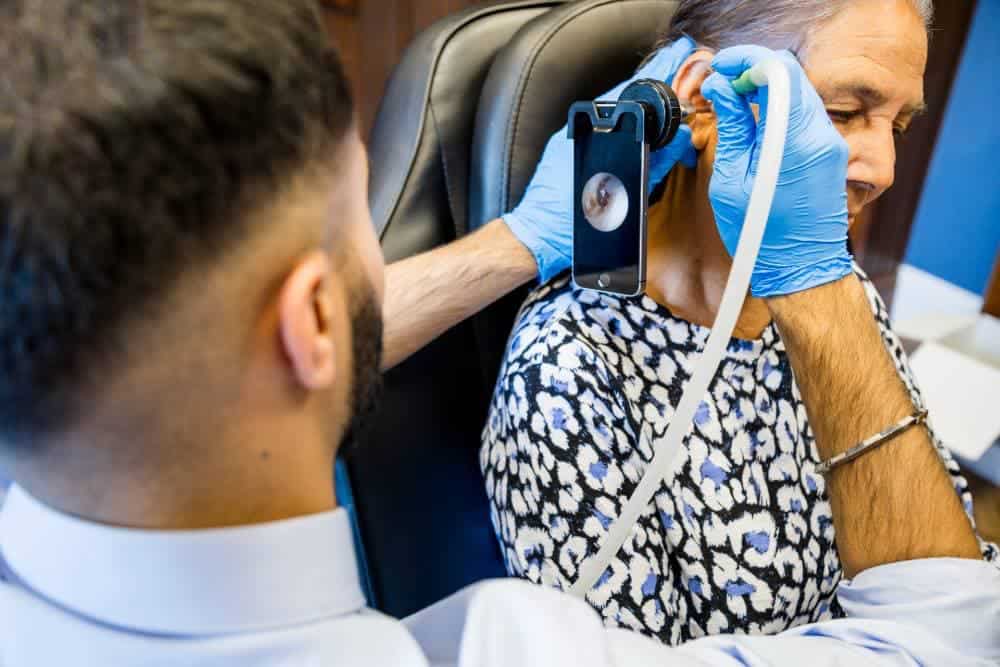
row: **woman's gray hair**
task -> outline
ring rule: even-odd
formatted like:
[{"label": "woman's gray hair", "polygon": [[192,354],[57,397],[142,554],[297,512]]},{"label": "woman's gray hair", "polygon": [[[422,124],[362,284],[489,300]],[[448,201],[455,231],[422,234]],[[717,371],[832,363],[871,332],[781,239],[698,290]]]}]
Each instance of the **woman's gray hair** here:
[{"label": "woman's gray hair", "polygon": [[[717,50],[740,44],[755,44],[774,49],[787,49],[801,56],[812,32],[832,18],[854,0],[681,0],[672,20],[664,42],[668,43],[687,35],[700,46]],[[909,0],[929,27],[933,18],[933,0]]]}]

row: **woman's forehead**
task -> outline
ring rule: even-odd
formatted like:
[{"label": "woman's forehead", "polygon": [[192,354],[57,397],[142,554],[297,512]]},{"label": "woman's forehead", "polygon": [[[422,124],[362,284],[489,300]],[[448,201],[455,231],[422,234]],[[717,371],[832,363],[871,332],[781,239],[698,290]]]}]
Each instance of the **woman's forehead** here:
[{"label": "woman's forehead", "polygon": [[907,0],[896,2],[854,2],[827,24],[816,30],[810,37],[804,56],[803,63],[813,84],[825,99],[832,95],[852,94],[874,107],[887,103],[894,103],[916,111],[923,106],[923,80],[927,57],[927,32],[922,19]]}]

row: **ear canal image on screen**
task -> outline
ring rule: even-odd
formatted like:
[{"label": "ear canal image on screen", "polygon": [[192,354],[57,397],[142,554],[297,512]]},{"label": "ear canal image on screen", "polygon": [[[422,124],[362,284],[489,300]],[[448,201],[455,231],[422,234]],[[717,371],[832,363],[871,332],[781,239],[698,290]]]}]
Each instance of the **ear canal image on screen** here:
[{"label": "ear canal image on screen", "polygon": [[600,172],[591,177],[584,186],[582,194],[582,206],[585,218],[591,225],[595,229],[602,232],[612,232],[619,228],[625,221],[629,208],[629,200],[625,185],[619,178],[612,174],[605,172]]}]

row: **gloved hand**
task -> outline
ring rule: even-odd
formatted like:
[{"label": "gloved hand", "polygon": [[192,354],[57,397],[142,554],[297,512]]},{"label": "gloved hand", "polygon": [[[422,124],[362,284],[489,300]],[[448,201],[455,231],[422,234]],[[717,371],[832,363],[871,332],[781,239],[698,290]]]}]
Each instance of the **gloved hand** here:
[{"label": "gloved hand", "polygon": [[[829,120],[822,101],[794,56],[787,51],[776,52],[757,46],[739,46],[720,51],[713,60],[714,73],[702,84],[702,94],[713,103],[718,125],[718,143],[709,193],[720,235],[730,255],[735,253],[757,170],[767,116],[768,89],[764,87],[745,97],[736,93],[730,82],[757,63],[777,56],[788,68],[791,82],[790,115],[786,145],[772,209],[751,281],[753,296],[766,297],[793,293],[838,280],[852,271],[852,259],[847,249],[848,218],[846,184],[848,146]],[[756,122],[749,103],[759,103],[760,121]]]},{"label": "gloved hand", "polygon": [[[564,126],[550,138],[536,171],[521,201],[515,209],[502,217],[514,234],[532,253],[536,260],[541,281],[546,281],[570,266],[572,257],[573,219],[572,197],[574,162],[573,145]],[[630,79],[621,83],[597,99],[606,100],[617,100],[626,87],[635,80],[645,78],[657,79],[670,83],[681,65],[694,49],[694,43],[689,38],[683,38],[663,48]],[[683,124],[674,139],[667,146],[651,155],[649,164],[650,186],[651,191],[679,160],[693,168],[697,157],[691,142],[690,128]]]}]

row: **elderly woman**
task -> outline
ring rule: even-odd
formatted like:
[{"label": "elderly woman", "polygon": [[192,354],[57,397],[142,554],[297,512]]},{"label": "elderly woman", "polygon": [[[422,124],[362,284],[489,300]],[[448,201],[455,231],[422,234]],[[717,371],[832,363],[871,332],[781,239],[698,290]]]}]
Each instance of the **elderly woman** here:
[{"label": "elderly woman", "polygon": [[[731,263],[714,221],[709,191],[717,140],[715,117],[701,90],[715,50],[748,42],[796,53],[850,149],[847,188],[849,221],[893,184],[895,142],[922,107],[931,0],[681,0],[665,45],[689,38],[698,46],[671,73],[658,72],[699,109],[690,122],[691,143],[699,155],[693,167],[677,167],[662,183],[649,214],[648,282],[645,297],[630,299],[576,290],[566,274],[541,285],[527,300],[512,333],[482,440],[481,461],[498,535],[510,574],[568,589],[585,557],[594,554],[663,438],[716,314]],[[835,594],[843,573],[836,546],[830,507],[810,426],[781,340],[762,300],[747,298],[726,356],[695,418],[679,472],[664,482],[624,546],[587,598],[609,624],[631,628],[673,644],[704,635],[722,633],[770,633],[841,614]],[[868,279],[862,275],[887,346],[908,389],[918,395],[900,343],[889,327],[886,309]],[[952,459],[938,447],[969,513],[972,501]],[[983,543],[983,557],[998,563],[997,548]]]}]

